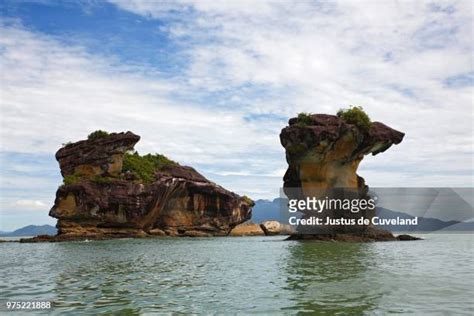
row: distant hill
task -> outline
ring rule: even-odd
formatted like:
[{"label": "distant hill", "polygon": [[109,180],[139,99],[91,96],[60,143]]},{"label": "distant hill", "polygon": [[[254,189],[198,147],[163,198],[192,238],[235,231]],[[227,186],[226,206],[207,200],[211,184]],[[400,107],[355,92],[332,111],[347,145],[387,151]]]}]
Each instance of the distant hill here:
[{"label": "distant hill", "polygon": [[[391,231],[424,231],[428,232],[441,230],[450,231],[457,225],[462,222],[456,221],[444,221],[434,218],[430,218],[418,217],[418,226],[402,225],[380,225],[377,227]],[[398,217],[405,219],[413,219],[414,216],[401,212],[399,212],[383,208],[378,208],[376,213],[380,218],[389,219],[394,219]],[[472,230],[474,226],[470,226],[472,227],[467,230]],[[468,229],[468,226],[464,227]],[[453,230],[459,230],[458,228]]]},{"label": "distant hill", "polygon": [[272,201],[260,199],[260,200],[255,201],[255,205],[252,209],[252,221],[256,223],[260,223],[264,221],[271,220],[276,220],[281,221],[282,216],[281,211],[281,206],[286,205],[286,199],[277,198]]},{"label": "distant hill", "polygon": [[441,231],[455,232],[457,231],[470,232],[474,232],[474,222],[472,221],[467,221],[465,222],[460,222],[456,224],[442,229]]},{"label": "distant hill", "polygon": [[[428,218],[418,217],[418,226],[382,225],[377,227],[391,231],[423,231],[427,232],[440,230],[445,231],[474,231],[474,222],[472,221],[463,222],[457,221],[444,221],[434,218]],[[260,223],[267,220],[276,220],[282,222],[286,221],[283,215],[282,211],[286,206],[286,199],[277,198],[272,201],[268,200],[256,200],[252,213],[252,220],[256,223]],[[377,210],[377,214],[380,218],[389,219],[401,218],[406,219],[412,219],[415,217],[409,214],[378,207]]]},{"label": "distant hill", "polygon": [[23,227],[16,230],[12,232],[2,232],[0,233],[0,237],[6,237],[27,236],[48,235],[55,235],[57,234],[57,230],[54,226],[48,225],[29,225],[24,227]]}]

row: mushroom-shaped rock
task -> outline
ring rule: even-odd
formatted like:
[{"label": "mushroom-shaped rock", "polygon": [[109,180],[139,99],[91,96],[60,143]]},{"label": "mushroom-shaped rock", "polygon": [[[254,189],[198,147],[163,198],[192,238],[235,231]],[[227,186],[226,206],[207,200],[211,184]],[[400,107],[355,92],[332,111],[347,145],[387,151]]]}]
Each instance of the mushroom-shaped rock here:
[{"label": "mushroom-shaped rock", "polygon": [[[285,149],[288,168],[284,176],[284,191],[289,199],[299,199],[307,197],[315,197],[319,198],[340,192],[347,197],[362,199],[368,199],[368,188],[363,178],[357,175],[357,169],[364,156],[370,154],[375,155],[385,151],[393,145],[398,144],[403,140],[405,134],[379,122],[374,122],[367,128],[351,123],[336,115],[318,114],[304,115],[304,121],[300,117],[290,118],[288,126],[282,129],[280,136],[281,144]],[[321,229],[315,239],[333,239],[336,234],[346,234],[342,240],[348,240],[347,234],[358,235],[357,240],[377,240],[379,235],[380,240],[395,239],[391,233],[365,225],[348,225],[328,226]],[[320,215],[324,221],[327,217],[337,219],[356,219],[362,216],[369,219],[375,215],[375,210],[354,214],[339,209],[335,209]],[[310,239],[309,232],[299,225],[293,239]],[[303,213],[303,218],[308,218],[315,214]],[[364,234],[367,238],[358,238]]]}]

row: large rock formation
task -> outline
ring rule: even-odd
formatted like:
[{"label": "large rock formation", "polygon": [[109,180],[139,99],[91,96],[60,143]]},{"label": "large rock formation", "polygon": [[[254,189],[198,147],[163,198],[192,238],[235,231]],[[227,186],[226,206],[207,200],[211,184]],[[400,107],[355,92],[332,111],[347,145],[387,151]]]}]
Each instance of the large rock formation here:
[{"label": "large rock formation", "polygon": [[80,238],[100,238],[130,236],[164,235],[177,236],[197,236],[226,235],[238,224],[250,219],[253,203],[249,198],[239,196],[208,180],[192,168],[173,163],[161,165],[155,172],[151,181],[143,181],[132,172],[123,172],[124,154],[132,149],[141,137],[130,132],[125,133],[115,133],[93,139],[81,141],[67,145],[55,153],[66,183],[58,188],[54,205],[50,212],[50,216],[57,218],[58,235],[54,240],[66,240]]},{"label": "large rock formation", "polygon": [[[289,166],[284,177],[284,190],[289,199],[298,199],[315,196],[319,199],[324,195],[340,192],[346,196],[351,192],[356,192],[353,197],[368,199],[367,193],[368,189],[363,178],[357,175],[357,169],[364,156],[370,154],[375,155],[385,151],[394,144],[398,144],[403,140],[404,134],[379,122],[373,122],[369,130],[364,130],[356,125],[348,123],[340,117],[333,115],[315,114],[306,117],[303,123],[300,118],[293,118],[289,120],[289,125],[282,130],[280,136],[281,143],[286,151],[286,158]],[[391,233],[379,230],[371,226],[348,226],[326,227],[317,234],[310,234],[304,231],[304,227],[298,227],[298,233],[293,236],[294,239],[335,239],[347,240],[349,235],[353,235],[355,240],[390,240],[395,238]],[[333,210],[323,215],[328,215],[333,218],[349,218],[362,215],[369,219],[374,213],[353,214],[339,210]],[[310,217],[309,213],[302,216]],[[337,188],[341,190],[333,190]]]},{"label": "large rock formation", "polygon": [[325,189],[334,187],[355,188],[364,186],[363,178],[359,177],[356,172],[359,164],[365,155],[370,154],[375,155],[384,151],[394,144],[399,144],[403,139],[404,133],[395,130],[379,122],[374,122],[367,134],[359,129],[356,125],[347,123],[341,118],[335,115],[315,114],[311,116],[311,124],[298,124],[298,118],[289,119],[289,126],[282,130],[280,136],[281,143],[286,150],[286,158],[289,166],[284,177],[284,187],[295,187]]}]

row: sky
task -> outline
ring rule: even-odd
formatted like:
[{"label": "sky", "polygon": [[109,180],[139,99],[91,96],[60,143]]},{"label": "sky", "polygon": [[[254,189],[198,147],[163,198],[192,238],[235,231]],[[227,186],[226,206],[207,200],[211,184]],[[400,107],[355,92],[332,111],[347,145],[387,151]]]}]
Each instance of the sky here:
[{"label": "sky", "polygon": [[277,198],[287,164],[278,134],[290,118],[301,112],[336,114],[338,109],[353,105],[363,106],[373,120],[382,122],[407,134],[402,143],[377,156],[364,158],[358,172],[371,187],[473,187],[473,7],[470,1],[237,1],[141,1],[137,0],[85,1],[45,1],[0,1],[0,121],[0,231],[11,230],[30,224],[55,224],[47,214],[54,201],[55,191],[62,181],[54,154],[66,142],[84,139],[91,132],[98,129],[117,132],[130,130],[142,137],[136,148],[141,153],[161,153],[185,165],[191,165],[209,179],[232,191],[258,199]]}]

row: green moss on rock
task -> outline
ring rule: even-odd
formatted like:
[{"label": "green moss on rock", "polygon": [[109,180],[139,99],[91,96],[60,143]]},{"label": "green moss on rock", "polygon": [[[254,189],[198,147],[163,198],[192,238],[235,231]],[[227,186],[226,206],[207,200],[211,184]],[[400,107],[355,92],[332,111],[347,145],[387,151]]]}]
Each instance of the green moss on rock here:
[{"label": "green moss on rock", "polygon": [[177,163],[171,160],[165,156],[160,154],[149,154],[142,156],[135,151],[134,153],[126,153],[124,156],[122,172],[129,172],[133,173],[136,177],[146,183],[150,183],[154,181],[155,177],[155,173],[164,167],[170,165],[177,165]]},{"label": "green moss on rock", "polygon": [[97,175],[92,178],[92,181],[98,184],[109,184],[113,183],[116,178],[111,177],[107,176],[103,176]]},{"label": "green moss on rock", "polygon": [[108,132],[101,130],[97,130],[89,134],[87,139],[89,140],[93,140],[105,137],[106,137],[110,134]]},{"label": "green moss on rock", "polygon": [[311,125],[312,122],[311,113],[310,113],[300,112],[297,117],[298,121],[298,123],[296,124],[303,126]]},{"label": "green moss on rock", "polygon": [[63,181],[64,184],[67,185],[75,184],[79,182],[80,181],[82,176],[79,174],[70,174],[72,175],[68,175],[64,176]]}]

